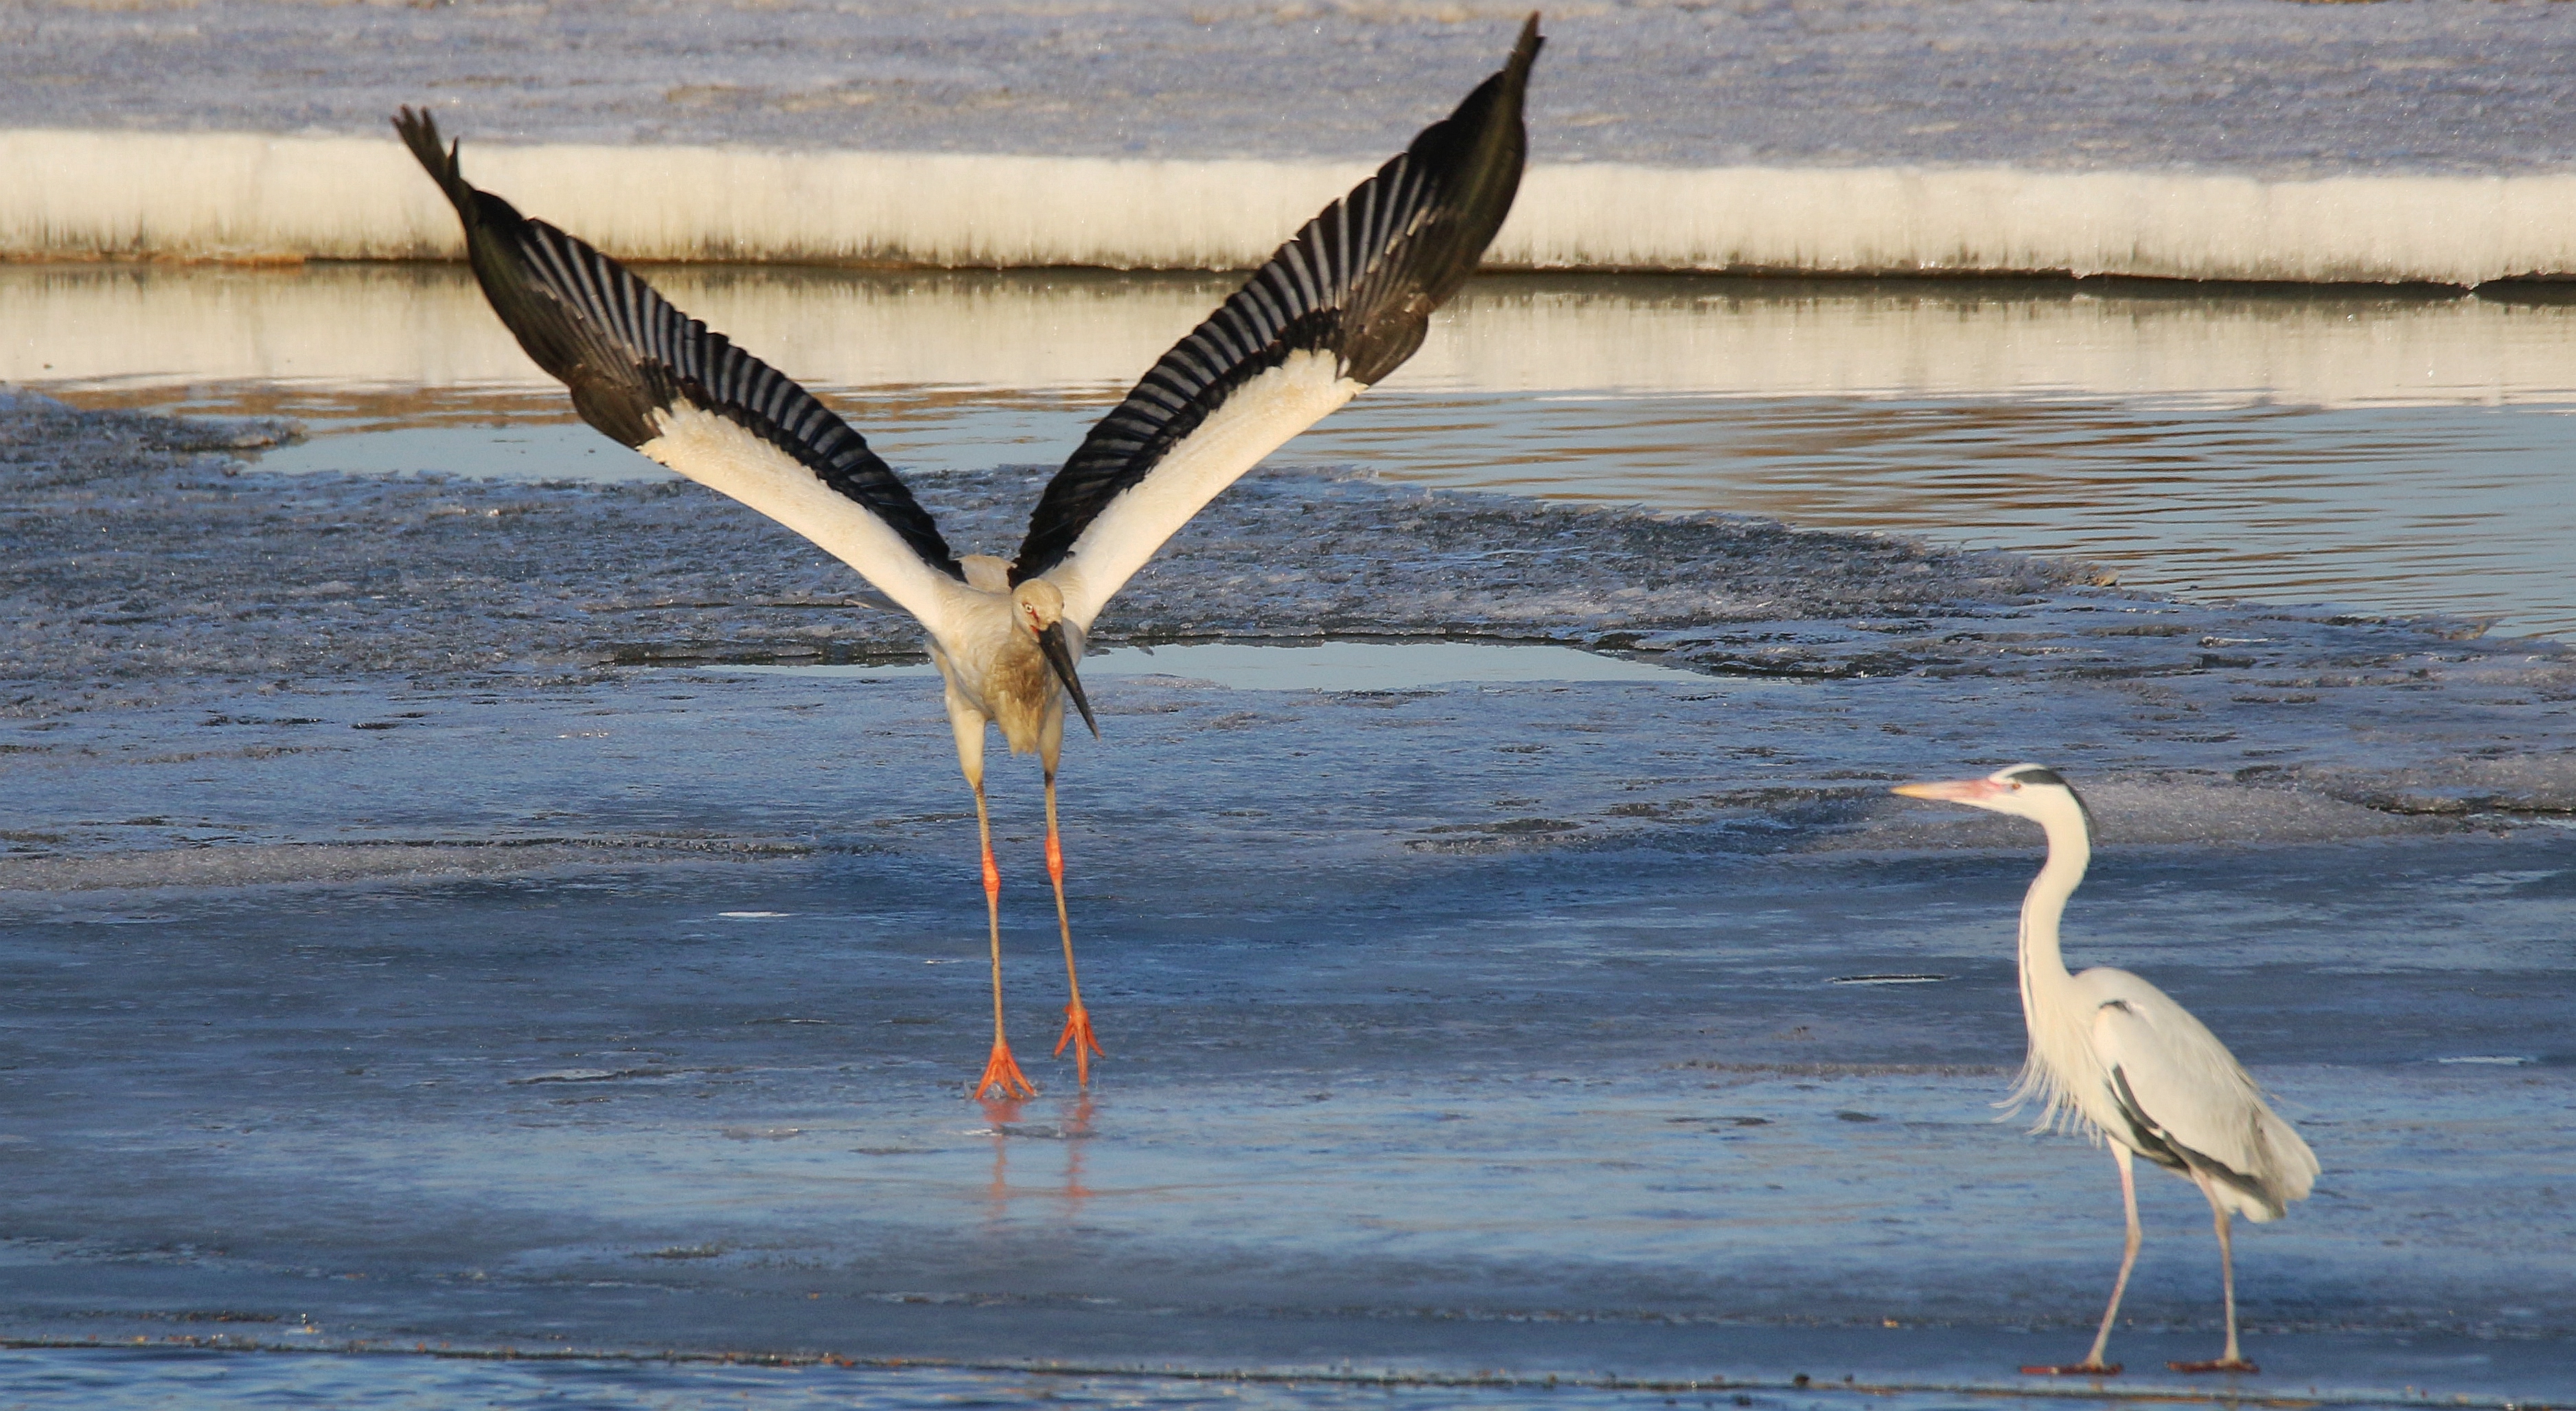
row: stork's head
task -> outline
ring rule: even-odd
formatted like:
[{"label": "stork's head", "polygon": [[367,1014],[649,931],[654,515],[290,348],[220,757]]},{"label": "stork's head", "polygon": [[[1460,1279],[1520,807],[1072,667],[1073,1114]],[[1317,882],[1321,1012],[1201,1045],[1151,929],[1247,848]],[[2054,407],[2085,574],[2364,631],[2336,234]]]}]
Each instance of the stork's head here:
[{"label": "stork's head", "polygon": [[1062,621],[1064,604],[1061,592],[1053,583],[1041,577],[1028,579],[1018,584],[1011,592],[1015,615],[1020,623],[1033,634],[1041,635]]},{"label": "stork's head", "polygon": [[2011,766],[1980,779],[1896,785],[1893,792],[1910,797],[1957,803],[2030,819],[2048,827],[2075,823],[2089,840],[2094,831],[2089,807],[2060,774],[2040,764],[2024,763]]},{"label": "stork's head", "polygon": [[1021,581],[1010,593],[1016,624],[1033,636],[1095,738],[1100,732],[1076,672],[1073,654],[1064,631],[1064,598],[1055,584],[1040,576]]}]

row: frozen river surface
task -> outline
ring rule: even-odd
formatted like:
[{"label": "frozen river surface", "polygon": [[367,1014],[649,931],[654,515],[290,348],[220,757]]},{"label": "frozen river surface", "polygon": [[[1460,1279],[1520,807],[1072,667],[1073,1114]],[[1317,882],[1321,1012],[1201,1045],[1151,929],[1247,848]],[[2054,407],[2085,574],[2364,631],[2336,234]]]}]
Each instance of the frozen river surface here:
[{"label": "frozen river surface", "polygon": [[1666,166],[1988,164],[2062,170],[2201,168],[2286,174],[2562,171],[2576,158],[2576,134],[2558,120],[2576,86],[2560,62],[2576,20],[2550,3],[2312,8],[2252,0],[2091,0],[2037,7],[1998,0],[1756,0],[1537,7],[1515,0],[1333,3],[993,0],[962,10],[869,0],[316,7],[285,0],[189,0],[189,4],[26,4],[0,15],[0,128],[382,135],[389,104],[410,100],[474,115],[477,133],[558,141],[1168,158],[1379,158],[1420,126],[1425,96],[1458,92],[1490,69],[1503,37],[1533,8],[1546,8],[1551,46],[1531,103],[1545,159]]},{"label": "frozen river surface", "polygon": [[[2073,960],[2135,968],[2197,1011],[2277,1094],[2326,1165],[2315,1197],[2238,1242],[2255,1393],[2335,1401],[2576,1400],[2576,988],[2576,671],[2562,647],[2310,610],[2178,603],[2015,555],[1283,471],[1239,486],[1123,598],[1088,669],[1106,740],[1072,745],[1065,779],[1072,910],[1107,1059],[1088,1095],[1038,1061],[1039,1100],[985,1108],[961,1096],[986,1042],[971,812],[906,630],[847,602],[848,580],[769,527],[678,486],[277,473],[227,462],[249,434],[26,404],[0,416],[9,669],[0,894],[0,1328],[0,1396],[35,1405],[438,1399],[602,1405],[1020,1400],[1328,1405],[1381,1390],[1116,1378],[1117,1371],[1561,1379],[1569,1405],[1623,1400],[1604,1378],[1744,1383],[1718,1404],[1946,1405],[2080,1350],[2118,1254],[2116,1182],[2099,1152],[1993,1120],[2021,1052],[2010,923],[2037,841],[2013,825],[1890,799],[1886,784],[2042,758],[2088,787],[2104,843],[2069,919]],[[2134,1371],[2108,1391],[2224,1390],[2150,1369],[2216,1349],[2215,1264],[2198,1195],[2161,1175],[2144,1183],[2150,1242],[2114,1350]],[[1062,985],[1036,852],[1035,779],[997,774],[1013,1028],[1028,1059],[1051,1037]],[[212,1357],[212,1341],[271,1347],[749,1354],[947,1362],[929,1370]],[[999,534],[1027,475],[955,472],[923,483],[968,540]],[[1416,1386],[1416,1405],[1534,1393]],[[1082,1369],[1035,1386],[1009,1363]]]}]

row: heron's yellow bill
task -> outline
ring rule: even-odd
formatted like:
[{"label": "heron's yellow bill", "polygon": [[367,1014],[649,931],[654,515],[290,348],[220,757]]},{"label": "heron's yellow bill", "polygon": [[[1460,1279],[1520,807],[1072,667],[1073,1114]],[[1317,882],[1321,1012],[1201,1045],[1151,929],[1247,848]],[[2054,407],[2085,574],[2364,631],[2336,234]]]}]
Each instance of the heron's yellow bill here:
[{"label": "heron's yellow bill", "polygon": [[1893,786],[1891,791],[1902,796],[1938,801],[1971,803],[2003,792],[2003,787],[1991,780],[1981,779],[1912,783]]}]

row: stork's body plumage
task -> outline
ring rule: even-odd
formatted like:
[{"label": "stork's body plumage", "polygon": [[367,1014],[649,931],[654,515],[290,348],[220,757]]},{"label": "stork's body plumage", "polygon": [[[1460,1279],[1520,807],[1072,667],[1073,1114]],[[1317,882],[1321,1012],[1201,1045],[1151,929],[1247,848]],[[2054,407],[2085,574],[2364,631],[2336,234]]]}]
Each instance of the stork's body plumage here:
[{"label": "stork's body plumage", "polygon": [[679,311],[614,259],[467,183],[429,115],[403,109],[395,127],[459,212],[474,273],[492,305],[536,363],[565,383],[583,420],[641,453],[788,526],[846,563],[926,628],[965,776],[976,794],[993,973],[994,1047],[976,1094],[1033,1095],[1007,1046],[1002,1014],[998,878],[982,781],[987,726],[998,727],[1012,754],[1037,752],[1046,775],[1047,858],[1068,969],[1067,1025],[1056,1052],[1073,1047],[1084,1084],[1094,1044],[1074,965],[1054,795],[1067,699],[1098,733],[1076,669],[1089,630],[1113,594],[1200,508],[1274,449],[1401,365],[1423,342],[1429,314],[1461,286],[1510,208],[1524,163],[1523,94],[1541,39],[1532,15],[1505,66],[1376,173],[1307,224],[1103,418],[1046,488],[1015,559],[953,554],[909,489],[850,426],[795,383]]},{"label": "stork's body plumage", "polygon": [[2232,1274],[2231,1217],[2267,1222],[2309,1194],[2320,1165],[2296,1130],[2269,1107],[2260,1089],[2224,1045],[2180,1004],[2135,974],[2105,966],[2070,975],[2061,956],[2059,930],[2063,909],[2090,864],[2090,814],[2079,795],[2054,771],[2025,763],[1982,779],[1899,786],[1899,794],[1974,806],[2038,821],[2047,833],[2048,858],[2025,896],[2018,947],[2020,987],[2029,1045],[2015,1099],[2041,1103],[2040,1129],[2069,1125],[2108,1141],[2122,1182],[2128,1236],[2120,1272],[2091,1350],[2081,1363],[2024,1370],[2105,1375],[2121,1370],[2102,1357],[2143,1237],[2135,1197],[2133,1157],[2143,1157],[2193,1181],[2209,1201],[2222,1258],[2227,1347],[2215,1362],[2170,1364],[2185,1371],[2255,1371],[2239,1348]]}]

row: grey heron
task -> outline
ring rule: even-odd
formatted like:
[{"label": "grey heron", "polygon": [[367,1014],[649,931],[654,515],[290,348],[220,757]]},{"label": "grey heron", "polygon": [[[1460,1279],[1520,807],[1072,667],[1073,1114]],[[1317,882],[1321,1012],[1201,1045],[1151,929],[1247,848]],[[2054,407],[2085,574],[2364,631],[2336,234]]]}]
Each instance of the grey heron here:
[{"label": "grey heron", "polygon": [[2108,1140],[2119,1175],[2128,1227],[2118,1278],[2091,1349],[2080,1364],[2024,1367],[2029,1374],[2113,1375],[2122,1369],[2102,1358],[2142,1242],[2132,1158],[2139,1155],[2194,1182],[2209,1202],[2222,1264],[2227,1344],[2218,1360],[2167,1364],[2180,1372],[2256,1372],[2239,1347],[2232,1265],[2231,1220],[2237,1213],[2256,1223],[2280,1218],[2289,1202],[2307,1197],[2320,1167],[2312,1151],[2227,1049],[2198,1019],[2145,979],[2107,966],[2070,975],[2060,954],[2061,913],[2090,863],[2091,810],[2060,774],[2037,764],[2018,764],[1980,779],[1896,786],[1900,795],[1962,804],[2037,821],[2046,832],[2047,856],[2022,905],[2018,949],[2020,988],[2028,1040],[2026,1063],[2013,1097],[2043,1104],[2037,1131],[2067,1125]]}]

